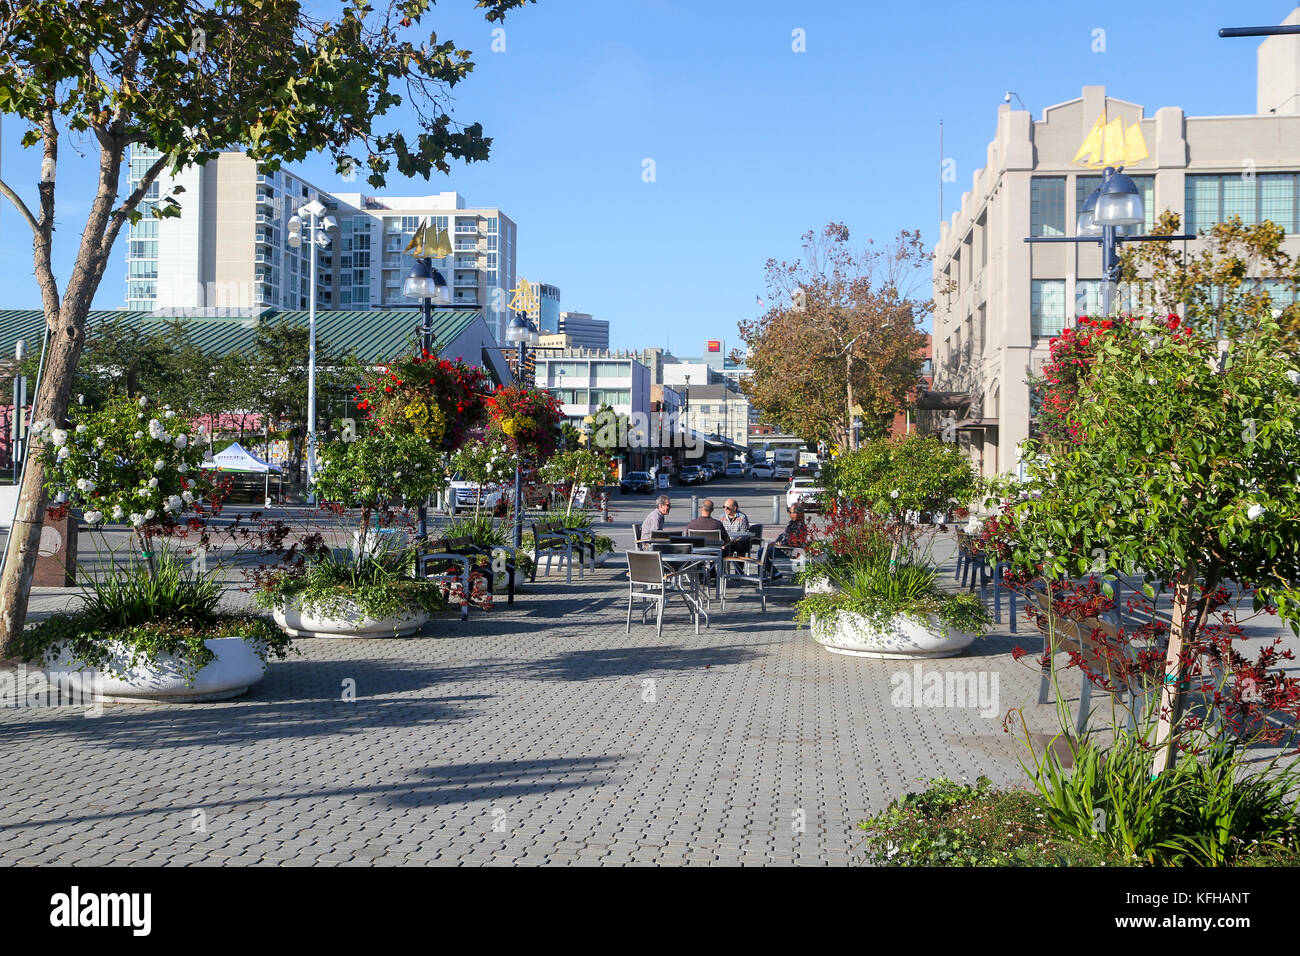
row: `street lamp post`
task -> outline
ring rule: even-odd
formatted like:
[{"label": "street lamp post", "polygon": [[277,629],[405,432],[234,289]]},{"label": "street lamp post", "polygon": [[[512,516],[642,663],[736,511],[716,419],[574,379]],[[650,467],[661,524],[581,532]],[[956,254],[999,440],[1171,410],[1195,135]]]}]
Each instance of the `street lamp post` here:
[{"label": "street lamp post", "polygon": [[[423,353],[431,352],[433,347],[432,336],[432,312],[434,303],[445,305],[450,303],[450,289],[444,277],[432,265],[432,256],[421,256],[404,282],[403,293],[405,297],[419,299],[421,310],[421,348]],[[417,538],[422,541],[428,537],[427,503],[422,500],[417,510]]]},{"label": "street lamp post", "polygon": [[[520,382],[524,381],[528,345],[536,347],[541,336],[529,320],[525,312],[516,311],[507,329],[507,339],[516,344],[516,379]],[[514,519],[513,546],[517,552],[521,546],[523,517],[522,472],[520,456],[516,455],[516,462],[514,482]]]},{"label": "street lamp post", "polygon": [[1193,235],[1121,235],[1120,228],[1145,222],[1144,203],[1133,179],[1122,172],[1123,167],[1106,167],[1101,185],[1089,196],[1077,218],[1075,237],[1027,237],[1024,241],[1028,243],[1051,242],[1081,243],[1099,242],[1102,250],[1102,314],[1109,316],[1113,305],[1114,287],[1120,277],[1119,244],[1126,242],[1186,240],[1197,238]]},{"label": "street lamp post", "polygon": [[[316,296],[318,253],[328,247],[331,241],[328,232],[338,226],[333,216],[324,215],[327,208],[316,199],[301,207],[299,212],[307,215],[307,228],[306,241],[310,248],[308,307],[309,319],[307,439],[306,472],[309,501],[314,504],[316,499],[314,486],[316,459]],[[295,249],[304,242],[302,233],[303,219],[295,214],[288,222],[288,244]]]}]

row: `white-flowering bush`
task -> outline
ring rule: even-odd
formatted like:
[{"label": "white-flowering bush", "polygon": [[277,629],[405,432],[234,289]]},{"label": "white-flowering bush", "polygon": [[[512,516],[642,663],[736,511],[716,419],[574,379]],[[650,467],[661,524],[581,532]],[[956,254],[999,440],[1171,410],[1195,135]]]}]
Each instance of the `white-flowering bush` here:
[{"label": "white-flowering bush", "polygon": [[83,509],[88,525],[125,521],[146,536],[171,530],[185,511],[202,512],[205,501],[210,504],[216,491],[212,482],[200,469],[203,456],[202,443],[190,440],[184,420],[164,414],[165,422],[150,414],[148,400],[119,399],[96,411],[77,405],[68,414],[75,422],[74,429],[56,428],[46,421],[33,424],[32,432],[38,441],[48,433],[41,452],[45,465],[46,487],[52,496],[62,495],[67,506]]}]

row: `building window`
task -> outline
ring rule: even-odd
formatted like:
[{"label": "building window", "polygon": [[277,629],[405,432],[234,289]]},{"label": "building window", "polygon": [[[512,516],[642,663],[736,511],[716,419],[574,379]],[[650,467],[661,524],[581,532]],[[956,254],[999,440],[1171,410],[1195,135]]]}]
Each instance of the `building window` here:
[{"label": "building window", "polygon": [[1033,177],[1031,183],[1031,236],[1065,236],[1065,177]]},{"label": "building window", "polygon": [[1035,337],[1058,335],[1065,327],[1066,314],[1065,301],[1065,280],[1031,280],[1031,335]]},{"label": "building window", "polygon": [[1300,209],[1296,208],[1300,197],[1296,173],[1269,173],[1246,177],[1240,174],[1192,175],[1186,177],[1185,195],[1186,223],[1188,232],[1197,233],[1235,216],[1240,216],[1244,225],[1255,225],[1265,220],[1272,221],[1288,234],[1300,234]]}]

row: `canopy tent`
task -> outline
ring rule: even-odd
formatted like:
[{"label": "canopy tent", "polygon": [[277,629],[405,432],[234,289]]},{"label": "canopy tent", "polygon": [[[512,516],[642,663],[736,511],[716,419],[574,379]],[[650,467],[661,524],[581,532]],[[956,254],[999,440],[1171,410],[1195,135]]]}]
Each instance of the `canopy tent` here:
[{"label": "canopy tent", "polygon": [[282,487],[282,469],[278,466],[261,459],[244,448],[237,442],[233,442],[224,449],[204,461],[200,467],[206,470],[214,470],[222,473],[241,474],[265,474],[264,495],[269,501],[269,478],[271,473],[278,473]]}]

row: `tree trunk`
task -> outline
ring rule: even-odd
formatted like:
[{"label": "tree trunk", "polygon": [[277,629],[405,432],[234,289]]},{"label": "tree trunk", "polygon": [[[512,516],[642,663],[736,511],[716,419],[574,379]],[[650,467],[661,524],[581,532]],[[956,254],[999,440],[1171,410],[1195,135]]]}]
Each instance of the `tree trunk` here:
[{"label": "tree trunk", "polygon": [[1162,687],[1159,694],[1159,715],[1155,741],[1155,755],[1152,767],[1153,776],[1163,772],[1174,760],[1175,741],[1173,732],[1181,711],[1183,672],[1181,657],[1184,647],[1195,635],[1186,632],[1187,615],[1196,578],[1194,567],[1188,566],[1180,571],[1175,580],[1173,611]]},{"label": "tree trunk", "polygon": [[[0,580],[0,656],[15,656],[26,617],[29,597],[48,497],[44,489],[44,471],[40,456],[41,448],[35,442],[27,451],[27,462],[8,544],[3,574]],[[38,392],[33,403],[33,421],[50,421],[60,425],[65,417],[84,337],[80,330],[84,325],[86,308],[79,301],[65,300],[59,314],[57,328],[51,333],[46,361]]]}]

